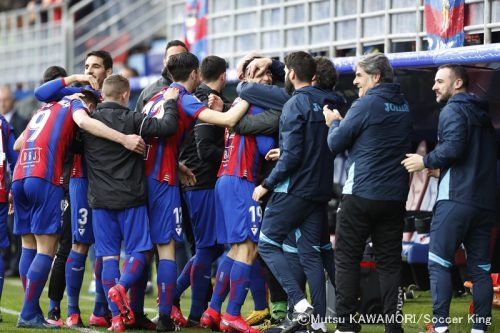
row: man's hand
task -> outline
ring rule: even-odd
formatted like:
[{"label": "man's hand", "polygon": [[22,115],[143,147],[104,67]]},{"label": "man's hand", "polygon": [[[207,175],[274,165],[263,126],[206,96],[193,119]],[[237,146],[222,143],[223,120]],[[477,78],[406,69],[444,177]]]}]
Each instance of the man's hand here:
[{"label": "man's hand", "polygon": [[163,97],[165,101],[170,99],[174,100],[177,100],[179,95],[179,90],[178,88],[170,87],[168,89],[167,88],[163,94]]},{"label": "man's hand", "polygon": [[334,121],[339,121],[343,119],[338,110],[336,109],[333,110],[329,109],[327,105],[326,104],[323,108],[323,113],[325,118],[325,122],[328,127],[332,127],[331,126]]},{"label": "man's hand", "polygon": [[425,167],[423,160],[423,156],[418,154],[406,154],[407,158],[402,161],[401,164],[406,168],[408,172],[417,172],[423,170]]},{"label": "man's hand", "polygon": [[268,70],[272,63],[272,60],[269,58],[258,58],[254,60],[248,65],[248,69],[249,77],[252,78],[258,77],[262,75]]},{"label": "man's hand", "polygon": [[262,55],[254,51],[251,52],[247,54],[238,61],[237,68],[237,75],[239,80],[243,80],[245,76],[243,72],[243,66],[246,61],[252,58],[257,57],[262,57]]},{"label": "man's hand", "polygon": [[427,169],[427,174],[429,177],[433,177],[438,178],[440,177],[440,169]]},{"label": "man's hand", "polygon": [[14,213],[13,196],[12,192],[10,192],[8,196],[8,215],[12,215]]},{"label": "man's hand", "polygon": [[67,86],[75,82],[86,83],[90,85],[94,90],[99,90],[100,88],[97,79],[91,75],[81,74],[75,74],[69,76],[65,78],[65,82]]},{"label": "man's hand", "polygon": [[275,161],[279,159],[280,154],[280,150],[279,148],[275,148],[268,151],[265,157],[265,160],[271,161]]},{"label": "man's hand", "polygon": [[214,94],[210,94],[208,97],[208,107],[213,110],[222,112],[223,110],[224,104],[221,98],[221,97],[218,96]]},{"label": "man's hand", "polygon": [[81,100],[81,97],[83,97],[83,94],[81,93],[75,93],[73,94],[65,97],[68,99],[73,100],[77,99]]},{"label": "man's hand", "polygon": [[184,165],[183,163],[179,163],[179,178],[182,185],[187,186],[194,186],[196,183],[196,178],[194,174],[191,169]]},{"label": "man's hand", "polygon": [[262,198],[268,193],[268,190],[261,185],[259,185],[259,186],[255,188],[252,196],[253,200],[254,200],[257,202],[262,202]]},{"label": "man's hand", "polygon": [[122,144],[125,148],[136,153],[140,154],[144,154],[146,149],[146,146],[144,141],[141,136],[133,134],[129,134],[131,135],[125,135]]}]

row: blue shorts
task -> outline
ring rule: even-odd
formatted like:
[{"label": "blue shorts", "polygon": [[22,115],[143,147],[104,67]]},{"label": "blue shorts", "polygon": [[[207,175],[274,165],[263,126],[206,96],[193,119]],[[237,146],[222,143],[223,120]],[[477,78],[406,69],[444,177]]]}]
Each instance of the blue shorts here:
[{"label": "blue shorts", "polygon": [[62,186],[57,186],[41,178],[33,177],[30,177],[15,181],[12,185],[12,190],[14,197],[14,207],[15,211],[14,222],[14,234],[18,235],[33,234],[59,234],[61,229],[64,193]]},{"label": "blue shorts", "polygon": [[180,198],[180,191],[178,186],[170,186],[164,182],[160,182],[151,177],[147,177],[148,185],[148,208],[151,237],[153,244],[166,244],[173,240],[180,242],[183,240],[182,233],[182,210]]},{"label": "blue shorts", "polygon": [[183,194],[188,210],[195,239],[195,244],[196,248],[204,248],[216,245],[217,241],[216,224],[215,195],[215,192],[212,188],[207,190],[201,190],[185,191]]},{"label": "blue shorts", "polygon": [[121,247],[121,241],[124,241],[125,254],[129,255],[138,252],[143,252],[152,249],[152,245],[149,232],[148,218],[146,204],[138,207],[129,208],[121,210],[112,210],[97,208],[92,209],[93,217],[93,229],[95,237],[95,246],[96,256],[119,256]]},{"label": "blue shorts", "polygon": [[8,203],[0,203],[0,249],[9,247],[10,244],[8,234],[7,227],[8,207]]},{"label": "blue shorts", "polygon": [[257,244],[260,230],[262,219],[262,211],[260,205],[252,199],[252,195],[255,188],[254,184],[238,177],[234,176],[222,176],[217,181],[215,190],[216,196],[216,214],[218,241],[222,243],[232,244],[244,242],[248,238]]},{"label": "blue shorts", "polygon": [[88,192],[88,178],[70,178],[69,185],[69,192],[71,207],[71,221],[72,239],[73,243],[92,244],[95,242],[92,224],[92,211],[88,204],[87,192]]}]

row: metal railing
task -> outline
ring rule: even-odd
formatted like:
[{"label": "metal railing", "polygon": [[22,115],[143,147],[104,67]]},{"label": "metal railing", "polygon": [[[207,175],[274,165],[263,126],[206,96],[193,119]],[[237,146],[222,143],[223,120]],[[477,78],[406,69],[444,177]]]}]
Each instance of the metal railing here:
[{"label": "metal railing", "polygon": [[[46,7],[38,6],[4,12],[0,12],[0,84],[22,83],[26,86],[32,87],[38,84],[45,69],[53,65],[64,66],[69,73],[82,72],[86,54],[91,50],[104,49],[111,53],[113,58],[124,54],[131,48],[157,35],[164,36],[166,31],[167,0],[84,0],[69,8],[66,0],[59,4]],[[87,14],[83,14],[84,9]]]}]

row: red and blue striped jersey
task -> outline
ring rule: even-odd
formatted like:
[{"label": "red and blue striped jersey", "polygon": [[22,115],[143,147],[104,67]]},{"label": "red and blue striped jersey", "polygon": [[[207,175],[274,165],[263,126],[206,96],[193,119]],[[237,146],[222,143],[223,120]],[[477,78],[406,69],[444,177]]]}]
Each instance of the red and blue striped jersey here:
[{"label": "red and blue striped jersey", "polygon": [[25,141],[21,149],[14,172],[13,181],[19,180],[29,177],[36,177],[44,179],[58,186],[63,184],[63,167],[64,157],[73,138],[76,131],[76,125],[73,120],[72,115],[74,112],[81,109],[88,113],[88,110],[79,99],[72,100],[64,98],[58,102],[47,103],[34,114],[27,127],[24,133]]},{"label": "red and blue striped jersey", "polygon": [[[264,157],[268,151],[276,146],[276,142],[272,137],[260,135],[256,136],[250,135],[244,135],[233,132],[226,129],[225,134],[225,147],[220,167],[218,173],[218,177],[225,176],[237,176],[255,184],[257,183],[257,176],[261,166]],[[264,111],[262,108],[251,105],[247,114],[254,115]],[[237,103],[241,99],[237,98],[233,105]]]},{"label": "red and blue striped jersey", "polygon": [[12,127],[2,115],[0,115],[0,202],[4,203],[8,201],[8,197],[9,189],[7,186],[7,179],[9,178],[7,174],[7,161],[11,172],[13,171],[18,157],[18,153],[13,150],[15,139],[14,133]]},{"label": "red and blue striped jersey", "polygon": [[[147,139],[146,170],[146,175],[155,179],[161,182],[166,182],[171,186],[177,186],[177,180],[179,148],[184,138],[186,133],[193,125],[200,112],[206,109],[206,106],[190,93],[181,85],[177,83],[172,83],[170,87],[174,87],[180,90],[177,103],[178,121],[178,126],[175,134],[168,137],[152,137]],[[150,117],[156,117],[161,118],[164,112],[163,107],[164,103],[163,94],[166,89],[163,89],[150,99],[144,107],[142,112],[146,114]]]},{"label": "red and blue striped jersey", "polygon": [[73,159],[73,163],[70,175],[71,178],[87,178],[87,168],[85,158],[80,154],[74,154]]}]

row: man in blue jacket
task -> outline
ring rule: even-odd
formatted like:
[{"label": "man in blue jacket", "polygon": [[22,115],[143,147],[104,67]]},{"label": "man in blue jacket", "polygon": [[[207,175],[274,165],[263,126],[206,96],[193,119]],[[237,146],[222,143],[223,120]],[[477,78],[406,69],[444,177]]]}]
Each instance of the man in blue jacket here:
[{"label": "man in blue jacket", "polygon": [[453,291],[450,271],[456,250],[463,242],[467,253],[467,264],[474,286],[473,300],[474,310],[472,333],[483,333],[491,323],[491,310],[493,293],[490,272],[489,244],[496,206],[496,146],[495,133],[488,111],[487,103],[467,92],[468,76],[464,68],[459,65],[448,64],[439,67],[435,77],[435,83],[432,89],[436,94],[436,101],[446,103],[439,116],[438,131],[438,146],[424,157],[411,153],[402,163],[410,173],[425,169],[439,169],[440,177],[437,200],[434,210],[430,234],[429,269],[433,303],[434,331],[439,333],[448,332],[449,310]]},{"label": "man in blue jacket", "polygon": [[328,145],[331,151],[336,154],[349,150],[347,165],[348,174],[339,208],[336,229],[336,252],[335,257],[337,304],[336,308],[339,319],[337,332],[357,332],[360,328],[355,319],[359,285],[360,263],[365,247],[367,238],[371,236],[376,260],[385,317],[385,332],[394,333],[404,332],[397,320],[403,306],[400,297],[401,242],[409,179],[408,175],[400,165],[400,161],[410,149],[411,118],[408,104],[401,92],[399,84],[393,83],[394,72],[385,54],[376,54],[365,58],[357,64],[354,83],[359,89],[359,99],[354,102],[343,120],[338,111],[324,108],[325,121],[330,128],[328,135]]},{"label": "man in blue jacket", "polygon": [[[300,51],[285,56],[285,70],[286,76],[285,87],[292,96],[284,105],[279,126],[280,155],[276,165],[267,178],[254,190],[253,199],[259,202],[268,191],[273,191],[270,197],[265,211],[258,248],[260,254],[287,294],[290,302],[293,306],[293,315],[290,324],[284,327],[283,333],[294,331],[302,323],[309,321],[309,317],[314,311],[313,307],[308,303],[303,292],[293,276],[282,251],[283,242],[291,230],[300,227],[304,238],[318,249],[320,247],[322,223],[326,213],[327,203],[332,195],[333,171],[333,155],[329,152],[326,142],[328,128],[324,126],[321,109],[330,94],[311,85],[316,71],[316,63],[311,55]],[[300,258],[311,287],[311,293],[324,293],[325,280],[320,251],[311,251],[301,254]]]}]

